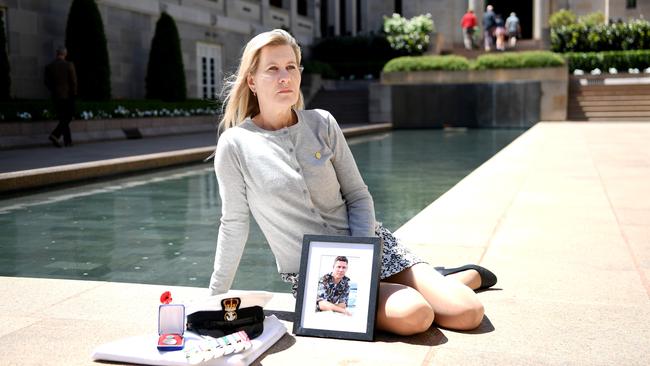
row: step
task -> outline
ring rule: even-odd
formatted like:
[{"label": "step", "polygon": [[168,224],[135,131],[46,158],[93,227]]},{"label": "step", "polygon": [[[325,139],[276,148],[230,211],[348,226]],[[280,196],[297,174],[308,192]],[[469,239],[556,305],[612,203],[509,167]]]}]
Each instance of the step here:
[{"label": "step", "polygon": [[611,95],[593,96],[575,95],[571,95],[569,99],[571,100],[590,101],[611,101],[615,102],[632,101],[640,102],[643,101],[650,100],[650,95],[628,95],[630,96],[622,95]]},{"label": "step", "polygon": [[593,112],[584,112],[581,114],[588,118],[591,117],[637,117],[642,118],[642,117],[650,119],[650,111],[643,112],[643,111],[639,112],[631,111],[630,112],[626,111],[619,111],[615,112],[609,111],[595,111]]},{"label": "step", "polygon": [[624,122],[622,121],[629,122],[639,122],[643,121],[645,122],[650,121],[650,117],[592,117],[588,118],[582,117],[578,117],[568,116],[567,120],[572,121],[578,121],[601,122],[613,122],[617,121]]},{"label": "step", "polygon": [[618,106],[643,106],[647,105],[650,106],[650,98],[644,98],[646,99],[634,100],[602,100],[582,99],[570,100],[568,105],[593,106],[603,106],[607,105]]},{"label": "step", "polygon": [[604,104],[593,104],[589,105],[581,104],[569,104],[569,108],[578,108],[588,110],[586,109],[595,110],[600,110],[623,111],[646,111],[650,110],[650,105],[626,105]]}]

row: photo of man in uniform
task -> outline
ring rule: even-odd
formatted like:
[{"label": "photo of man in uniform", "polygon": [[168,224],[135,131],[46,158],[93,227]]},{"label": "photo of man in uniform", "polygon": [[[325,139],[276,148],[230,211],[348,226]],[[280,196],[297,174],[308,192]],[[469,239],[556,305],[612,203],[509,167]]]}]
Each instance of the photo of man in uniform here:
[{"label": "photo of man in uniform", "polygon": [[344,256],[337,256],[334,261],[333,267],[331,272],[324,275],[319,279],[317,292],[316,309],[317,312],[326,311],[331,311],[341,313],[349,316],[352,314],[347,310],[350,291],[350,278],[345,275],[348,269],[348,259]]}]

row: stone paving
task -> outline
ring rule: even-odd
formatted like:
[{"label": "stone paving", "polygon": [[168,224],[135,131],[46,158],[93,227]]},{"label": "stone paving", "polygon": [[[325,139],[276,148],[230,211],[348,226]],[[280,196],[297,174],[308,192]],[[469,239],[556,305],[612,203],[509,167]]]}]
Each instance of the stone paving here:
[{"label": "stone paving", "polygon": [[[434,327],[415,337],[399,337],[378,333],[375,342],[360,342],[286,335],[255,363],[261,365],[489,365],[493,364],[576,365],[646,365],[650,357],[650,131],[650,123],[576,123],[538,123],[395,232],[408,245],[435,264],[451,266],[472,262],[488,266],[500,276],[496,288],[480,293],[487,314],[480,328],[470,332],[456,332]],[[91,365],[90,354],[94,346],[123,337],[155,331],[158,296],[167,286],[81,281],[0,277],[0,323],[0,341],[3,345],[0,360],[1,365]],[[290,331],[294,301],[290,295],[277,293],[266,309],[284,321]],[[173,287],[176,302],[206,294],[203,288]]]}]

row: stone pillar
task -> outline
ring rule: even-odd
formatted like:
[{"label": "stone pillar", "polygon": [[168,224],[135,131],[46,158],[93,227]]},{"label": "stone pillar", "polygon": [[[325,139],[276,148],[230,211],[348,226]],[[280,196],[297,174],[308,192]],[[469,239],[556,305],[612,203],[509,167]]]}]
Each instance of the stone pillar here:
[{"label": "stone pillar", "polygon": [[[261,0],[260,13],[261,18],[260,21],[264,28],[270,28],[269,24],[270,22],[270,1],[268,0]],[[223,2],[227,4],[227,1]]]},{"label": "stone pillar", "polygon": [[346,27],[350,32],[351,35],[356,35],[357,24],[356,20],[357,20],[356,12],[357,8],[357,0],[345,0],[346,12]]},{"label": "stone pillar", "polygon": [[341,31],[340,16],[340,0],[329,0],[328,3],[329,16],[330,22],[334,27],[334,35],[339,36]]},{"label": "stone pillar", "polygon": [[359,29],[360,27],[360,33],[362,33],[367,34],[370,27],[369,28],[368,15],[368,0],[356,0],[361,3],[360,4],[360,17],[361,23]]},{"label": "stone pillar", "polygon": [[464,10],[470,9],[474,11],[476,14],[477,9],[482,7],[479,1],[477,0],[468,0],[468,4],[467,9]]},{"label": "stone pillar", "polygon": [[537,40],[541,40],[542,36],[542,28],[543,26],[541,22],[542,16],[542,10],[543,6],[542,4],[543,0],[534,0],[533,3],[533,39]]},{"label": "stone pillar", "polygon": [[297,0],[290,0],[290,7],[289,11],[290,19],[290,32],[295,35],[298,29],[298,23],[297,4]]},{"label": "stone pillar", "polygon": [[320,21],[321,23],[320,11],[321,1],[327,1],[325,0],[309,0],[309,3],[311,3],[311,7],[313,16],[312,15],[313,23],[313,36],[316,38],[321,38],[322,34],[321,33],[321,26]]}]

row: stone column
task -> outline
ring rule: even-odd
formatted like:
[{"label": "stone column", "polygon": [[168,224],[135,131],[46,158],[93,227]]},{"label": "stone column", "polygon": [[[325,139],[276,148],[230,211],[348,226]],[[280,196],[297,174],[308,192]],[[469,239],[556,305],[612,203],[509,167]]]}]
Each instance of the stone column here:
[{"label": "stone column", "polygon": [[463,9],[465,10],[470,9],[474,11],[476,14],[477,9],[482,7],[478,0],[468,0],[468,4],[467,9]]},{"label": "stone column", "polygon": [[341,31],[340,16],[340,0],[328,0],[328,5],[330,24],[333,24],[334,28],[334,35],[339,36]]},{"label": "stone column", "polygon": [[346,27],[350,32],[351,35],[356,35],[357,23],[357,17],[356,13],[357,7],[357,0],[345,0],[346,12]]},{"label": "stone column", "polygon": [[[260,11],[260,17],[261,17],[260,21],[264,28],[269,28],[270,20],[270,1],[268,0],[261,0]],[[227,1],[223,2],[227,4]]]},{"label": "stone column", "polygon": [[290,7],[289,11],[290,17],[290,32],[295,35],[298,30],[298,23],[297,4],[297,0],[290,0]]},{"label": "stone column", "polygon": [[321,33],[321,24],[320,11],[321,1],[327,1],[325,0],[309,0],[309,3],[311,3],[311,7],[313,16],[312,15],[313,23],[313,36],[316,38],[321,38],[322,34]]},{"label": "stone column", "polygon": [[537,40],[541,40],[542,36],[542,28],[543,26],[541,22],[542,16],[542,10],[543,6],[542,4],[543,0],[534,0],[533,3],[533,39]]}]

